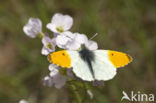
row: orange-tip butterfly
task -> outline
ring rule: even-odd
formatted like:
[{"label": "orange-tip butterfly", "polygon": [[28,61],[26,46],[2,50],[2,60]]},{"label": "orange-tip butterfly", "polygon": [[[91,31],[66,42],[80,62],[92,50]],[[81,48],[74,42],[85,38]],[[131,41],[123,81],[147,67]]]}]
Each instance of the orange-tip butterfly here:
[{"label": "orange-tip butterfly", "polygon": [[73,72],[74,72],[76,76],[82,79],[87,81],[102,80],[106,81],[112,79],[116,74],[117,69],[126,65],[132,61],[132,57],[128,55],[125,53],[109,50],[95,50],[91,51],[87,49],[83,44],[81,50],[77,51],[68,50],[64,50],[51,53],[48,56],[48,60],[52,63],[62,67],[73,68]]}]

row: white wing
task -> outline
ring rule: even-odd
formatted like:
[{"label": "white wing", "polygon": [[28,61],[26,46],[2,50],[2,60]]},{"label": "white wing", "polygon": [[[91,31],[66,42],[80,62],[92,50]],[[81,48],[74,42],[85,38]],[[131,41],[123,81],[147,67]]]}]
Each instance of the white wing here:
[{"label": "white wing", "polygon": [[96,61],[92,62],[93,69],[95,74],[95,79],[98,80],[104,80],[104,81],[112,79],[116,74],[116,69],[112,64],[109,59],[108,55],[108,51],[106,50],[97,50],[93,51],[95,56],[95,60]]},{"label": "white wing", "polygon": [[77,76],[82,79],[87,81],[100,80],[104,80],[104,81],[112,79],[116,74],[116,69],[111,63],[109,59],[107,54],[107,50],[96,50],[94,51],[93,51],[95,56],[95,60],[93,62],[92,60],[92,65],[95,77],[95,79],[94,79],[86,62],[82,60],[80,56],[79,57],[79,52],[77,51],[68,51],[68,53],[70,56],[72,60],[71,65],[73,67],[73,71],[75,74]]},{"label": "white wing", "polygon": [[89,68],[88,67],[87,63],[81,59],[80,55],[79,57],[79,52],[77,51],[68,51],[69,56],[70,54],[71,62],[71,66],[73,67],[73,71],[77,77],[78,77],[84,80],[89,81],[93,81],[94,79],[92,76],[92,75]]}]

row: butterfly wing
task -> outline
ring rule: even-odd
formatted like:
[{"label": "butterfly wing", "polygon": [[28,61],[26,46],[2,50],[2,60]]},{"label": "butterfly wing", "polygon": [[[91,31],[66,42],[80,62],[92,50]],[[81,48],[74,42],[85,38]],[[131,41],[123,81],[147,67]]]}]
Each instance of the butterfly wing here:
[{"label": "butterfly wing", "polygon": [[92,61],[93,71],[94,69],[95,79],[98,80],[102,80],[106,81],[112,79],[116,74],[116,67],[114,67],[114,65],[110,62],[108,54],[108,51],[106,50],[97,50],[93,51],[93,52],[95,56],[95,61]]},{"label": "butterfly wing", "polygon": [[73,67],[73,71],[75,74],[75,75],[84,80],[89,81],[98,80],[102,80],[106,81],[112,79],[116,74],[117,69],[116,68],[122,67],[126,65],[132,61],[132,58],[128,55],[124,53],[115,51],[107,50],[94,50],[96,51],[92,51],[94,55],[94,59],[95,60],[91,61],[92,67],[94,74],[94,78],[93,76],[88,65],[87,66],[87,62],[83,60],[80,56],[79,52],[77,51],[68,51],[69,56],[70,54],[71,62],[71,66]]},{"label": "butterfly wing", "polygon": [[111,63],[109,60],[107,53],[107,51],[103,50],[97,50],[93,51],[95,58],[95,60],[91,62],[92,64],[93,70],[95,77],[94,79],[93,77],[88,66],[86,62],[82,60],[82,58],[80,56],[78,51],[68,51],[69,56],[70,55],[72,63],[71,64],[72,68],[73,66],[73,71],[77,77],[78,77],[84,80],[88,81],[99,80],[103,80],[105,81],[113,78],[116,74],[116,69]]},{"label": "butterfly wing", "polygon": [[[76,51],[73,51],[65,50],[52,53],[51,52],[48,56],[48,60],[52,63],[63,67],[69,67],[67,68],[73,67],[73,71],[77,77],[78,77],[82,79],[87,81],[100,80],[104,80],[104,81],[112,79],[116,74],[116,68],[118,68],[122,67],[126,65],[132,61],[132,57],[124,53],[115,51],[107,50],[101,50],[89,51],[86,49],[85,48],[83,52]],[[83,56],[82,54],[83,53]],[[93,59],[90,59],[91,58]]]},{"label": "butterfly wing", "polygon": [[78,77],[84,80],[89,81],[93,81],[94,79],[92,75],[86,62],[82,60],[82,58],[80,56],[78,51],[68,51],[69,56],[70,54],[71,62],[71,66],[73,67],[73,71],[77,77]]}]

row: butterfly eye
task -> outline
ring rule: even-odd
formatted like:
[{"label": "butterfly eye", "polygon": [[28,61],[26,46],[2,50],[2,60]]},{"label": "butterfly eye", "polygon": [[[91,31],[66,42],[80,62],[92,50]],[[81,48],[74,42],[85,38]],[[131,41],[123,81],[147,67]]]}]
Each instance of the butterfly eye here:
[{"label": "butterfly eye", "polygon": [[111,55],[114,56],[113,52]]}]

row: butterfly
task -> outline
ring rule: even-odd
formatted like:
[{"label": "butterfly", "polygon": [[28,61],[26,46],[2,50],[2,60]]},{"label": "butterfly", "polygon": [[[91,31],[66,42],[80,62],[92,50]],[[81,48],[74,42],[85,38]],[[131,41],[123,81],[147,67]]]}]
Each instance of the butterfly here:
[{"label": "butterfly", "polygon": [[88,49],[85,45],[81,45],[81,50],[76,51],[72,50],[63,50],[55,52],[50,53],[48,56],[48,60],[52,63],[62,67],[69,68],[73,68],[73,71],[76,76],[86,81],[96,81],[94,80],[102,81],[100,80],[106,81],[111,79],[115,76],[117,72],[117,68],[123,67],[128,64],[132,61],[132,57],[125,53],[109,50],[94,50],[92,51]]}]

